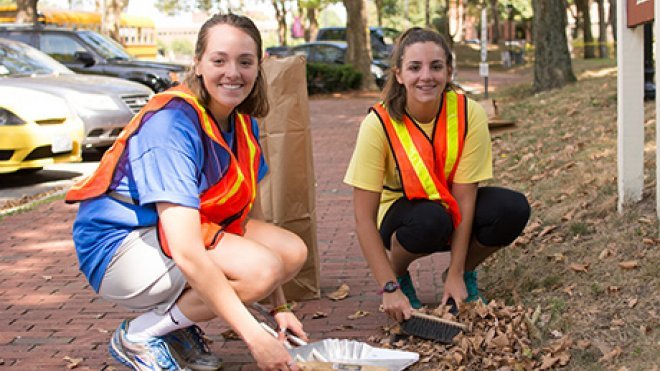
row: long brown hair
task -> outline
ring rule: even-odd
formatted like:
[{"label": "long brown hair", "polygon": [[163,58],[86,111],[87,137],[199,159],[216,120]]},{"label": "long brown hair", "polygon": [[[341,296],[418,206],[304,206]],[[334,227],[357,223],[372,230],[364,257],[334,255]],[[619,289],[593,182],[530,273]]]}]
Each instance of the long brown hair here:
[{"label": "long brown hair", "polygon": [[[390,116],[398,121],[402,120],[405,112],[406,103],[406,88],[396,80],[396,72],[402,70],[402,61],[406,48],[412,44],[424,42],[432,42],[441,47],[445,53],[446,57],[446,64],[451,71],[453,64],[453,55],[448,44],[442,36],[434,30],[417,27],[413,27],[402,33],[397,40],[390,61],[390,68],[388,72],[387,82],[382,93],[382,98],[385,103],[386,108]],[[455,89],[455,85],[448,81],[444,91]]]},{"label": "long brown hair", "polygon": [[209,32],[215,26],[225,24],[232,26],[241,30],[251,37],[255,42],[257,47],[258,69],[257,77],[254,85],[248,97],[235,108],[235,111],[257,117],[262,117],[266,116],[269,110],[269,106],[267,96],[266,84],[262,67],[262,41],[260,33],[258,29],[252,21],[247,17],[230,13],[228,14],[220,14],[218,13],[207,20],[200,29],[195,48],[194,64],[187,74],[184,80],[184,84],[193,92],[203,105],[208,108],[210,101],[210,96],[202,81],[202,77],[195,74],[195,68],[205,51],[208,45]]}]

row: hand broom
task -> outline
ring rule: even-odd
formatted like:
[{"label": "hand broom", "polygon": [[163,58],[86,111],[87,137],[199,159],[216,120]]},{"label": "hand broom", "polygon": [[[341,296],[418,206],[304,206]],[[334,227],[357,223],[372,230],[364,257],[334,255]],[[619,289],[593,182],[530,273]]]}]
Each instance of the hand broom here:
[{"label": "hand broom", "polygon": [[[451,344],[455,336],[462,331],[466,330],[467,326],[461,323],[422,313],[414,312],[411,317],[400,324],[401,330],[407,335],[413,336],[429,340],[434,340],[446,344]],[[457,313],[458,311],[452,299],[447,304],[452,306],[451,313]]]}]

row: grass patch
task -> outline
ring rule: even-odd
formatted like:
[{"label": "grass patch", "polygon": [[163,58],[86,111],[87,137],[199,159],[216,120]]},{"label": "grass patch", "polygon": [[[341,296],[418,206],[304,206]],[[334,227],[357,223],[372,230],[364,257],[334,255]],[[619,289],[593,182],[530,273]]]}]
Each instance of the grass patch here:
[{"label": "grass patch", "polygon": [[55,201],[64,200],[65,196],[65,192],[62,191],[58,193],[18,206],[13,208],[6,212],[0,214],[0,222],[6,217],[30,211],[42,205]]},{"label": "grass patch", "polygon": [[[655,210],[655,102],[645,102],[645,134],[644,189],[642,201],[626,208],[623,214],[617,212],[617,118],[616,66],[613,60],[573,60],[577,82],[557,90],[535,93],[531,82],[496,90],[501,116],[517,121],[515,129],[493,134],[494,179],[490,184],[508,187],[524,192],[532,205],[532,217],[522,236],[504,254],[499,253],[487,263],[494,268],[515,263],[514,269],[491,269],[484,281],[485,287],[500,286],[489,291],[494,294],[532,308],[540,305],[549,317],[545,342],[552,341],[551,331],[559,329],[577,339],[589,339],[604,349],[621,348],[621,355],[608,363],[598,362],[603,355],[600,349],[593,345],[583,350],[573,349],[569,369],[582,370],[619,369],[622,365],[631,370],[647,370],[659,365],[660,344],[657,331],[644,332],[640,329],[657,327],[657,309],[660,305],[660,269],[660,242]],[[619,262],[639,261],[639,268],[621,269]],[[586,272],[571,270],[571,264],[586,265]],[[615,326],[610,323],[617,317],[624,323]]]}]

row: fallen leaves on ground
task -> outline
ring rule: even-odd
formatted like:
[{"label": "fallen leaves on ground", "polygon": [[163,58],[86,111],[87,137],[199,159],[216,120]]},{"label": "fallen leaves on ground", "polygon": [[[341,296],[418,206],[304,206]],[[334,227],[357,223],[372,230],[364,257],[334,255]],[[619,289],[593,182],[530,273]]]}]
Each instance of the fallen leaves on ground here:
[{"label": "fallen leaves on ground", "polygon": [[[557,332],[561,336],[542,349],[533,349],[530,328],[542,315],[539,308],[527,309],[522,306],[509,306],[494,300],[486,305],[481,302],[462,304],[459,315],[451,318],[466,325],[468,330],[455,336],[452,344],[446,345],[413,337],[401,337],[397,328],[385,329],[386,333],[394,334],[396,341],[386,338],[380,341],[381,346],[417,352],[420,356],[419,367],[423,368],[433,364],[433,370],[454,370],[458,369],[469,370],[494,369],[510,370],[543,369],[566,365],[570,362],[571,356],[569,351],[573,344],[571,337]],[[447,306],[433,310],[423,309],[423,312],[443,318],[447,318]],[[579,346],[586,346],[582,341]]]},{"label": "fallen leaves on ground", "polygon": [[233,330],[231,329],[229,329],[221,333],[221,335],[224,339],[229,340],[241,340],[240,336]]},{"label": "fallen leaves on ground", "polygon": [[587,272],[587,270],[589,266],[589,264],[585,264],[573,263],[571,264],[570,265],[570,269],[576,272]]},{"label": "fallen leaves on ground", "polygon": [[83,360],[83,358],[73,358],[68,356],[64,356],[63,358],[67,363],[66,367],[69,369],[73,369],[79,367]]},{"label": "fallen leaves on ground", "polygon": [[312,315],[312,319],[317,319],[324,318],[328,317],[328,314],[326,312],[318,311]]},{"label": "fallen leaves on ground", "polygon": [[633,260],[631,261],[627,261],[621,262],[618,264],[620,268],[625,269],[635,269],[639,267],[639,263],[637,260]]},{"label": "fallen leaves on ground", "polygon": [[335,291],[327,295],[327,297],[334,301],[337,301],[342,300],[349,296],[350,292],[350,288],[346,283],[342,283],[339,288]]},{"label": "fallen leaves on ground", "polygon": [[365,317],[371,314],[369,313],[371,312],[359,310],[353,314],[348,316],[349,321],[350,320],[353,320],[364,317]]}]

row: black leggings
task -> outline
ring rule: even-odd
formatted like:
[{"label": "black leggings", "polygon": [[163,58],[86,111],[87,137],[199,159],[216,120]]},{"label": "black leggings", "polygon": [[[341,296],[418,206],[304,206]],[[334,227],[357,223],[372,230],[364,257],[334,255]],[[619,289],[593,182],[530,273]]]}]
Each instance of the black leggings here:
[{"label": "black leggings", "polygon": [[[440,203],[427,200],[409,200],[404,197],[395,202],[386,213],[381,225],[380,232],[385,245],[389,250],[392,236],[396,231],[397,239],[408,252],[416,254],[428,254],[450,250],[450,240],[454,230],[452,220],[446,209]],[[530,206],[525,196],[521,193],[503,188],[493,187],[482,187],[478,189],[472,230],[472,234],[480,244],[491,247],[499,247],[508,245],[516,239],[522,232],[530,216]]]}]

